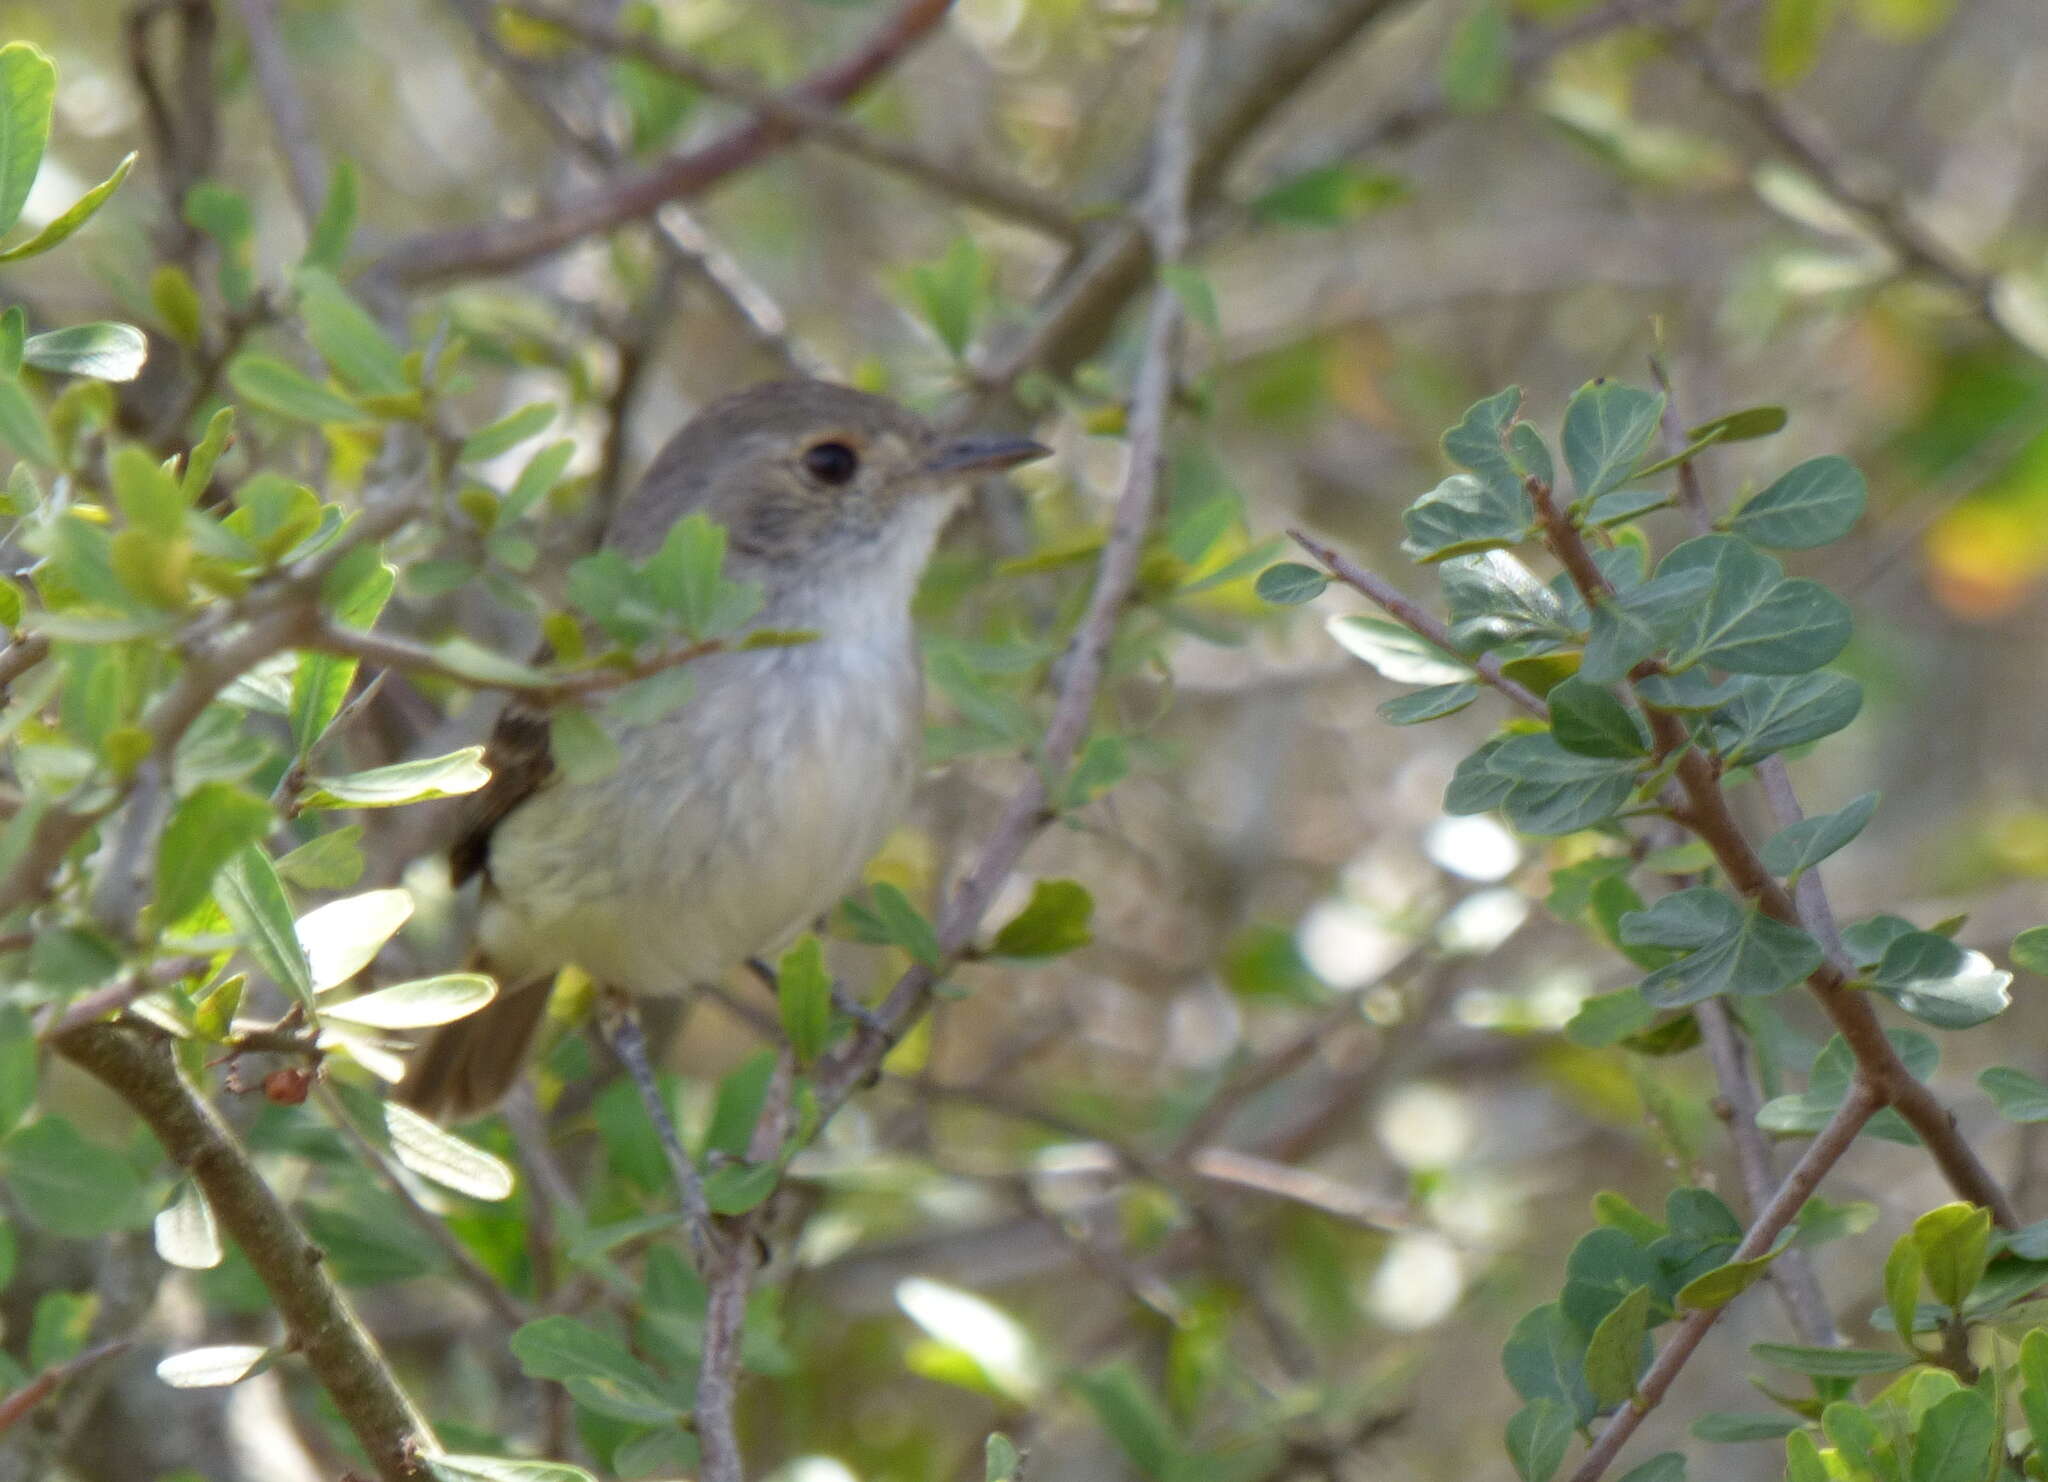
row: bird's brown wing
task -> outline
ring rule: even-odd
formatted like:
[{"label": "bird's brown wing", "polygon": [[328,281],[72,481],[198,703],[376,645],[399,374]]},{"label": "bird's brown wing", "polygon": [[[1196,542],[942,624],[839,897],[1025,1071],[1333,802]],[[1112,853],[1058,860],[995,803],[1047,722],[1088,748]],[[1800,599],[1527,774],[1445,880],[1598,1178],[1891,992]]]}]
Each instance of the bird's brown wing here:
[{"label": "bird's brown wing", "polygon": [[549,743],[549,716],[545,710],[515,698],[504,710],[486,744],[483,760],[491,775],[488,783],[467,798],[449,855],[452,880],[457,887],[485,869],[491,836],[505,816],[546,784],[555,773]]}]

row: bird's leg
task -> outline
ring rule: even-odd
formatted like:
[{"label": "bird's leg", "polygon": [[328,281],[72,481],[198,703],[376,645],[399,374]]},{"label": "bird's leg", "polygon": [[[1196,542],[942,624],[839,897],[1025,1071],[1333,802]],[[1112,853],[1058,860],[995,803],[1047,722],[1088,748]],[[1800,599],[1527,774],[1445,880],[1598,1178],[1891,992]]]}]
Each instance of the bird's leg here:
[{"label": "bird's leg", "polygon": [[700,1273],[708,1269],[710,1258],[720,1252],[721,1243],[715,1229],[701,1179],[694,1162],[682,1146],[651,1065],[639,1020],[630,998],[617,990],[604,989],[599,1001],[599,1021],[605,1038],[634,1083],[660,1142],[679,1195],[687,1236]]}]

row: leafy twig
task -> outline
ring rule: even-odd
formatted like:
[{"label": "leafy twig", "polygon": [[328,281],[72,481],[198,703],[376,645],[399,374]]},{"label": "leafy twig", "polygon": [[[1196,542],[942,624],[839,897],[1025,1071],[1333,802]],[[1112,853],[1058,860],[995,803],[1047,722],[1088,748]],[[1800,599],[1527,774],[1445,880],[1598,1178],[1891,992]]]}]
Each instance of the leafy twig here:
[{"label": "leafy twig", "polygon": [[302,1354],[384,1482],[420,1482],[420,1458],[439,1449],[432,1432],[398,1384],[391,1369],[326,1268],[324,1255],[305,1235],[217,1114],[180,1076],[170,1041],[146,1025],[93,1024],[64,1033],[55,1040],[57,1050],[113,1090],[148,1126],[173,1162],[192,1175],[224,1229],[234,1238],[265,1287],[297,1351]]},{"label": "leafy twig", "polygon": [[[1866,1122],[1884,1105],[1883,1093],[1859,1074],[1835,1114],[1810,1145],[1768,1204],[1760,1210],[1728,1262],[1752,1261],[1764,1255],[1796,1217],[1828,1171],[1840,1160]],[[1681,1321],[1642,1378],[1632,1399],[1618,1410],[1601,1433],[1569,1482],[1596,1482],[1646,1416],[1660,1401],[1725,1307],[1714,1307],[1694,1312]]]}]

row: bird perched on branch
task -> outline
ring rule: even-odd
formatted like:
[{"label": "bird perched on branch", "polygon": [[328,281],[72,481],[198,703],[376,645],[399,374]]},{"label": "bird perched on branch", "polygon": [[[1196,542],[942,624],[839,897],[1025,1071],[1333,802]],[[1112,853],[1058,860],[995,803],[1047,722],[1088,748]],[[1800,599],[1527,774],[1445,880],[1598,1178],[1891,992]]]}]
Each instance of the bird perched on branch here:
[{"label": "bird perched on branch", "polygon": [[[760,626],[816,631],[813,642],[714,654],[693,663],[694,697],[651,723],[609,726],[621,759],[599,779],[570,783],[550,760],[548,714],[514,699],[485,750],[492,780],[470,799],[451,858],[456,883],[482,876],[479,958],[501,991],[483,1010],[439,1029],[416,1052],[397,1094],[416,1109],[451,1120],[489,1110],[516,1081],[560,968],[573,964],[625,996],[678,995],[795,936],[846,891],[906,808],[921,750],[921,675],[910,617],[911,597],[940,530],[968,482],[1047,452],[1023,437],[944,435],[898,403],[823,381],[790,380],[753,387],[708,406],[669,443],[611,521],[604,543],[635,562],[655,553],[679,518],[700,511],[727,530],[726,575],[761,584]],[[637,1030],[621,1055],[633,1068]]]}]

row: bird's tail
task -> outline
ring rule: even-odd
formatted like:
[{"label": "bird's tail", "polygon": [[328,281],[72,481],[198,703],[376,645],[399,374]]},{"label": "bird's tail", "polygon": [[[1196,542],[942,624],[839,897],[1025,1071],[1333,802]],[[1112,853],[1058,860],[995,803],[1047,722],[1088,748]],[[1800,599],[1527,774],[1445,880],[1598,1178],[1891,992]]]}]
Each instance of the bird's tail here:
[{"label": "bird's tail", "polygon": [[393,1093],[400,1103],[444,1123],[461,1121],[490,1111],[509,1092],[525,1065],[533,1039],[545,1014],[553,984],[550,976],[502,992],[481,1010],[437,1029],[410,1055],[404,1077]]}]

